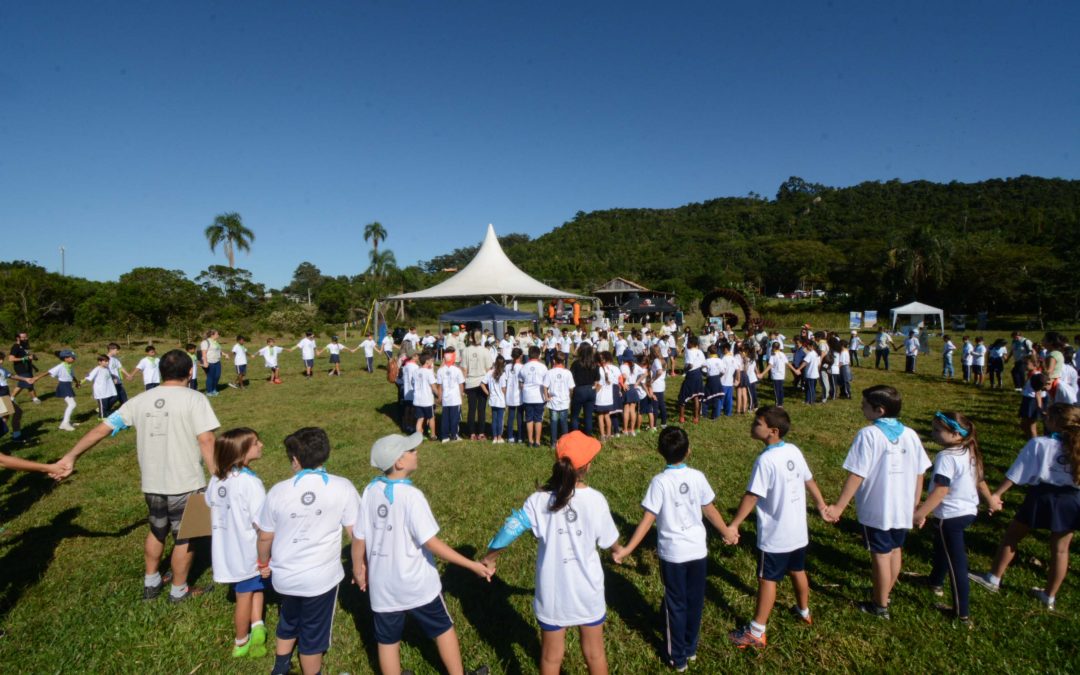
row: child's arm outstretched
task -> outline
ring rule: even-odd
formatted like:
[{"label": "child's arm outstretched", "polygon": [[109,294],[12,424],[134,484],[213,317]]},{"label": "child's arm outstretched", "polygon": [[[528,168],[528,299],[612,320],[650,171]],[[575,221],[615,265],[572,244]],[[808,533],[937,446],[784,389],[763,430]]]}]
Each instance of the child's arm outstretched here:
[{"label": "child's arm outstretched", "polygon": [[824,499],[820,491],[819,487],[813,479],[805,482],[806,489],[810,492],[820,516],[827,522],[836,522],[837,518],[834,517],[830,511],[827,503]]},{"label": "child's arm outstretched", "polygon": [[46,464],[31,461],[7,455],[0,454],[0,467],[7,469],[32,472],[46,473],[51,477],[58,480],[65,476],[65,468],[58,463]]},{"label": "child's arm outstretched", "polygon": [[456,551],[436,536],[434,536],[423,544],[424,548],[437,557],[446,562],[458,565],[473,572],[478,576],[490,581],[495,572],[495,568],[493,564],[489,566],[486,562],[479,562],[466,557]]},{"label": "child's arm outstretched", "polygon": [[644,509],[643,516],[631,538],[625,547],[612,547],[612,559],[617,564],[621,564],[624,559],[633,553],[636,548],[648,533],[656,519],[656,515],[647,509]]},{"label": "child's arm outstretched", "polygon": [[712,502],[702,507],[702,512],[704,516],[720,533],[723,539],[726,544],[733,545],[738,543],[739,537],[737,529],[725,523],[719,511]]},{"label": "child's arm outstretched", "polygon": [[[854,473],[850,473],[842,488],[840,496],[834,504],[827,507],[827,511],[833,518],[832,522],[839,522],[840,517],[863,482],[865,478]],[[919,486],[921,493],[921,480]]]}]

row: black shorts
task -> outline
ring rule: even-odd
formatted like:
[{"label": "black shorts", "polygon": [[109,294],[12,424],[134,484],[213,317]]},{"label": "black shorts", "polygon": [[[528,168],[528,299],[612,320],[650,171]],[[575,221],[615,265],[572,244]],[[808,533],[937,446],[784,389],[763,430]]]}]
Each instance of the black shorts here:
[{"label": "black shorts", "polygon": [[430,639],[435,639],[454,627],[453,622],[447,610],[441,594],[435,597],[431,602],[416,608],[394,612],[374,612],[375,636],[378,644],[391,645],[400,642],[404,631],[406,614],[411,616],[419,625],[424,634]]},{"label": "black shorts", "polygon": [[1071,486],[1062,486],[1047,484],[1040,484],[1029,487],[1023,503],[1014,516],[1015,520],[1034,529],[1044,529],[1054,533],[1071,532],[1080,528],[1080,490]]},{"label": "black shorts", "polygon": [[325,653],[330,647],[332,629],[338,586],[336,585],[328,591],[318,596],[308,597],[293,596],[281,594],[278,624],[276,630],[276,637],[281,640],[297,639],[298,651],[300,655],[319,655]]},{"label": "black shorts", "polygon": [[[175,495],[167,495],[144,493],[144,497],[148,508],[148,521],[152,535],[159,541],[164,542],[170,531],[175,537],[179,531],[180,525],[189,497],[199,493],[197,491]],[[174,542],[179,545],[188,541],[178,539]]]},{"label": "black shorts", "polygon": [[907,530],[902,528],[885,529],[885,530],[875,528],[863,525],[864,539],[868,548],[872,553],[883,554],[887,554],[896,549],[902,548],[906,539]]},{"label": "black shorts", "polygon": [[788,572],[800,572],[805,571],[806,554],[807,546],[789,552],[775,553],[760,551],[757,577],[771,581],[781,581]]}]

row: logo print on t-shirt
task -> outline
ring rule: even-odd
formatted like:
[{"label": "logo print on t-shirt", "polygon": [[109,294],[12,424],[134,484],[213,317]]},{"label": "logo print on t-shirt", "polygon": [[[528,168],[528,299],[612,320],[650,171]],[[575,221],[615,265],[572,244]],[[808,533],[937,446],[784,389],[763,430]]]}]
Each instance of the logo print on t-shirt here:
[{"label": "logo print on t-shirt", "polygon": [[381,518],[386,518],[388,514],[388,507],[384,504],[380,504],[377,509],[377,515]]},{"label": "logo print on t-shirt", "polygon": [[226,497],[227,491],[225,486],[219,486],[218,491],[217,490],[219,497],[224,498]]},{"label": "logo print on t-shirt", "polygon": [[157,399],[154,403],[155,408],[160,409],[164,407],[165,403],[164,399]]},{"label": "logo print on t-shirt", "polygon": [[314,503],[316,498],[314,493],[310,491],[303,493],[301,501],[305,506],[309,506]]},{"label": "logo print on t-shirt", "polygon": [[789,471],[794,471],[795,469],[795,465],[793,461],[789,459],[786,465]]},{"label": "logo print on t-shirt", "polygon": [[575,510],[568,506],[566,509],[566,517],[567,521],[571,523],[577,521],[578,515]]},{"label": "logo print on t-shirt", "polygon": [[1059,464],[1064,466],[1069,462],[1068,457],[1064,454],[1059,454],[1055,461]]},{"label": "logo print on t-shirt", "polygon": [[686,494],[689,492],[689,488],[687,483],[684,482],[680,484],[679,489],[679,493],[682,494]]}]

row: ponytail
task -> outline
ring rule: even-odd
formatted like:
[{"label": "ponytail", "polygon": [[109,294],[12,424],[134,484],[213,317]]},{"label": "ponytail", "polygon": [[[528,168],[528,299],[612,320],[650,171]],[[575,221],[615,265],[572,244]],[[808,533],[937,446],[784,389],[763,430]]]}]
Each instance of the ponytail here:
[{"label": "ponytail", "polygon": [[1080,407],[1062,403],[1055,403],[1048,409],[1048,420],[1055,429],[1061,436],[1062,449],[1070,464],[1070,469],[1074,485],[1080,485]]},{"label": "ponytail", "polygon": [[971,460],[975,469],[976,481],[980,481],[984,479],[984,471],[983,458],[980,445],[977,436],[977,431],[974,423],[971,419],[959,412],[945,412],[944,415],[953,419],[963,428],[968,432],[961,445],[963,448],[967,449],[971,456]]},{"label": "ponytail", "polygon": [[567,505],[574,493],[579,476],[569,458],[565,457],[554,462],[551,476],[541,489],[552,494],[552,499],[549,505],[550,512],[557,512]]}]

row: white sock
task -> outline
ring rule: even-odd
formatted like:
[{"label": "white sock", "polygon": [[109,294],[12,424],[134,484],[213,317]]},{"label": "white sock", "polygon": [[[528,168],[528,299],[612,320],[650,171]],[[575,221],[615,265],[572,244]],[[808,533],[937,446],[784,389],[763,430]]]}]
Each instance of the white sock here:
[{"label": "white sock", "polygon": [[796,608],[800,615],[804,618],[806,618],[810,616],[810,611],[808,607],[806,608],[800,608],[796,606]]},{"label": "white sock", "polygon": [[1000,581],[1001,581],[1000,577],[996,576],[992,574],[988,573],[987,575],[987,579],[991,584],[996,586],[1000,585]]},{"label": "white sock", "polygon": [[152,575],[144,575],[144,586],[149,587],[156,587],[162,583],[162,578],[159,572],[156,572]]},{"label": "white sock", "polygon": [[248,642],[250,638],[250,633],[242,639],[235,639],[234,642],[237,647],[242,646]]},{"label": "white sock", "polygon": [[174,584],[171,588],[170,593],[171,597],[179,598],[183,596],[187,591],[188,588],[186,584],[178,586]]},{"label": "white sock", "polygon": [[251,627],[254,628],[258,626],[262,626],[264,625],[264,621],[262,620],[258,620],[251,623]]},{"label": "white sock", "polygon": [[750,631],[753,636],[758,638],[763,637],[766,631],[766,625],[759,624],[755,621],[751,621],[749,625],[750,627]]},{"label": "white sock", "polygon": [[70,424],[72,414],[76,407],[76,400],[72,397],[68,397],[64,399],[67,406],[64,415],[63,420],[61,424],[65,426]]}]

